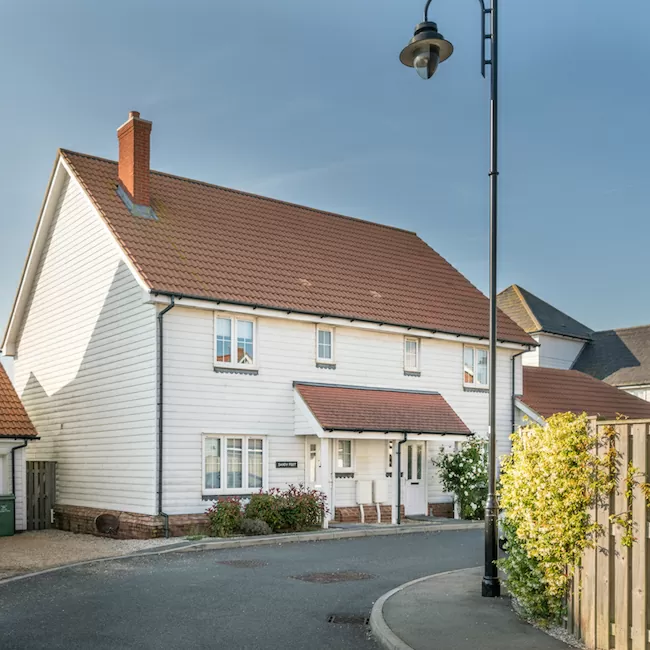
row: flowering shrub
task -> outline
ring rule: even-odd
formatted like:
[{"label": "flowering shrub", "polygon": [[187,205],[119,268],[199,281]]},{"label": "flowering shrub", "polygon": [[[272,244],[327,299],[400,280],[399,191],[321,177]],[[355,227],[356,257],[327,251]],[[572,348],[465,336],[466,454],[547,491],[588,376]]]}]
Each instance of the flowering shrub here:
[{"label": "flowering shrub", "polygon": [[486,439],[473,437],[462,443],[456,451],[450,452],[441,451],[437,459],[433,461],[438,470],[439,475],[445,491],[453,493],[460,507],[461,519],[482,519],[484,515],[484,507],[487,496],[487,452]]},{"label": "flowering shrub", "polygon": [[238,531],[243,516],[241,506],[240,499],[233,497],[227,497],[213,503],[206,511],[210,524],[210,528],[212,536],[225,537],[231,535]]},{"label": "flowering shrub", "polygon": [[327,511],[325,494],[317,490],[312,490],[299,483],[299,486],[289,485],[287,490],[282,491],[276,488],[272,489],[265,493],[261,492],[252,496],[245,510],[245,517],[253,519],[260,519],[268,524],[272,530],[296,531],[303,530],[320,526]]},{"label": "flowering shrub", "polygon": [[530,617],[550,623],[559,622],[562,616],[569,580],[584,550],[595,545],[603,530],[589,515],[589,508],[608,501],[619,480],[620,460],[614,444],[616,433],[612,426],[599,435],[595,427],[589,427],[586,414],[563,413],[550,417],[545,426],[529,425],[512,436],[512,452],[502,463],[500,497],[500,505],[504,509],[508,556],[498,563],[507,575],[508,587]]}]

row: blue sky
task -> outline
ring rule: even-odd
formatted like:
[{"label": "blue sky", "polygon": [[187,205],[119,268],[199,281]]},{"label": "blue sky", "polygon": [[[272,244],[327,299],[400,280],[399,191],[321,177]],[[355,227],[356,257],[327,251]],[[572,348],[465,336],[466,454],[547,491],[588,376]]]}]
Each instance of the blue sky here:
[{"label": "blue sky", "polygon": [[[0,6],[1,149],[3,208],[0,212],[0,323],[5,326],[57,146],[116,158],[116,129],[132,109],[153,120],[152,165],[158,169],[414,230],[483,290],[487,291],[488,85],[479,74],[479,8],[474,0],[436,0],[430,14],[456,51],[428,83],[400,64],[397,57],[421,15],[423,0],[292,0],[109,2],[24,0]],[[543,3],[501,0],[501,156],[499,288],[516,282],[596,329],[650,323],[648,244],[650,240],[650,86],[648,80],[650,5],[646,0],[628,0],[615,6],[604,0],[548,0]]]}]

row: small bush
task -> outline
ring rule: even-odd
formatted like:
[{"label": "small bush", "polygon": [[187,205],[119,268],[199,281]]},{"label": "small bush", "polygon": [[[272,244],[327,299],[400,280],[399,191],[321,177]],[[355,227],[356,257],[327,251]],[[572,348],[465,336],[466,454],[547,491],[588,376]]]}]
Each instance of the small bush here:
[{"label": "small bush", "polygon": [[297,531],[320,527],[327,510],[325,494],[317,490],[312,490],[299,483],[299,485],[289,485],[288,489],[280,494],[283,500],[282,511],[284,527],[288,530]]},{"label": "small bush", "polygon": [[273,532],[270,526],[263,519],[254,519],[244,518],[241,522],[240,527],[240,531],[245,535],[251,536],[264,535],[268,535]]},{"label": "small bush", "polygon": [[248,519],[254,519],[261,520],[267,524],[272,531],[281,530],[284,526],[284,520],[282,510],[283,501],[279,490],[274,489],[267,493],[260,493],[252,495],[249,502],[245,507],[244,516]]},{"label": "small bush", "polygon": [[236,498],[229,497],[215,502],[211,507],[206,510],[210,524],[210,529],[213,536],[222,537],[226,537],[231,535],[238,531],[243,517],[240,500]]}]

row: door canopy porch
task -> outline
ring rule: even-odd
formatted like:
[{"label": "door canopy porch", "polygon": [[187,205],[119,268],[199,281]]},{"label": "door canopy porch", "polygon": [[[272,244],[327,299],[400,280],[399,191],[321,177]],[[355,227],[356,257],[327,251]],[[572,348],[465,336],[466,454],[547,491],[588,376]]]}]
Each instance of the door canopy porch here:
[{"label": "door canopy porch", "polygon": [[299,382],[294,382],[297,398],[303,403],[322,430],[322,437],[397,438],[437,439],[441,436],[464,437],[471,435],[471,431],[442,396],[436,392],[415,391]]}]

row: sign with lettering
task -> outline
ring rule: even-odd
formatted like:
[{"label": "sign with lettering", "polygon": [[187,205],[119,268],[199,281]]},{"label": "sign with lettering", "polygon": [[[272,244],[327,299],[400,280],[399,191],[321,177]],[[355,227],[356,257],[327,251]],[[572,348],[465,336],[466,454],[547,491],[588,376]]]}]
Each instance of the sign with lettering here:
[{"label": "sign with lettering", "polygon": [[278,469],[285,468],[290,468],[295,469],[299,466],[297,461],[276,461],[276,468],[280,468]]}]

